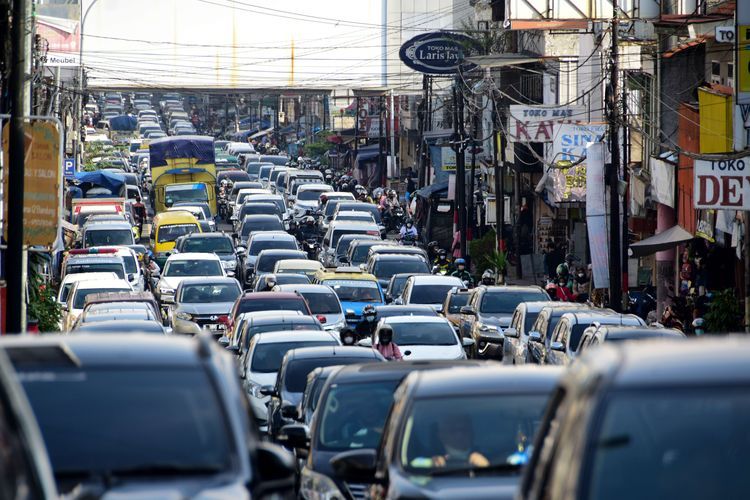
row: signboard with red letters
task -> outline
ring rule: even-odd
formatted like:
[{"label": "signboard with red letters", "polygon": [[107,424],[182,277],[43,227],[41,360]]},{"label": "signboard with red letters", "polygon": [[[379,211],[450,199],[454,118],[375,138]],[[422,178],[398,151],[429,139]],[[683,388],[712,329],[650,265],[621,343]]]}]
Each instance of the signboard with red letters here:
[{"label": "signboard with red letters", "polygon": [[694,165],[694,190],[693,194],[694,208],[707,209],[750,210],[750,156],[741,158],[714,160],[695,160]]}]

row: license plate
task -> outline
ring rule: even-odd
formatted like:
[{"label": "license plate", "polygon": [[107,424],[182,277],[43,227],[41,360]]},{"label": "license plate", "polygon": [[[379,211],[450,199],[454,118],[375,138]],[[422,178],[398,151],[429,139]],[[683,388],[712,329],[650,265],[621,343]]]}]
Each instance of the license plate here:
[{"label": "license plate", "polygon": [[224,330],[226,329],[226,325],[222,324],[211,324],[209,325],[208,326],[209,330],[215,331],[220,330]]}]

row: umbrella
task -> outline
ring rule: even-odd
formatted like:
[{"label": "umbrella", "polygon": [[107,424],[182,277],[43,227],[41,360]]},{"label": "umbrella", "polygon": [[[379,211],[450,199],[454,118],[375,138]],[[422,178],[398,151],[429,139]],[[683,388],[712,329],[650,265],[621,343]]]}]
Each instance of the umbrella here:
[{"label": "umbrella", "polygon": [[676,225],[660,233],[630,245],[630,254],[635,257],[639,257],[652,254],[661,251],[671,249],[684,242],[692,240],[695,236],[680,226]]}]

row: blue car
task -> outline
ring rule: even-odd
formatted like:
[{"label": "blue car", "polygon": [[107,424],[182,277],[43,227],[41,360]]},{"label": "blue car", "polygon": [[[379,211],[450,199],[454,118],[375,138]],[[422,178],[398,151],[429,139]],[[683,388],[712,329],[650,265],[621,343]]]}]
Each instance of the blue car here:
[{"label": "blue car", "polygon": [[321,283],[331,287],[337,295],[346,314],[347,323],[351,326],[356,325],[361,318],[363,308],[368,305],[378,306],[386,304],[383,291],[376,278],[373,276],[365,274],[361,274],[354,277],[348,277],[334,278],[321,280]]}]

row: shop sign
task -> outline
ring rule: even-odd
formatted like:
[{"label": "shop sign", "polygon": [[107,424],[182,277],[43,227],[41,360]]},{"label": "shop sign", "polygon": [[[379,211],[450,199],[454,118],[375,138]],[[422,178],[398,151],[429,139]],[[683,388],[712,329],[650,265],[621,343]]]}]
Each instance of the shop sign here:
[{"label": "shop sign", "polygon": [[750,157],[715,160],[694,160],[694,189],[693,194],[694,208],[705,209],[750,210]]},{"label": "shop sign", "polygon": [[509,110],[509,142],[552,142],[557,135],[560,124],[588,121],[588,110],[583,106],[568,106],[550,107],[542,106],[510,105]]},{"label": "shop sign", "polygon": [[413,37],[400,47],[399,56],[402,62],[410,68],[421,73],[437,75],[447,75],[454,74],[460,71],[470,71],[477,66],[465,62],[466,51],[477,43],[471,38],[457,33],[439,32],[432,32]]},{"label": "shop sign", "polygon": [[[606,134],[607,126],[603,124],[578,124],[564,123],[558,125],[557,133],[554,138],[553,145],[549,158],[550,162],[561,161],[569,161],[574,163],[579,161],[586,156],[586,146],[590,143],[601,142]],[[587,162],[583,161],[570,168],[550,170],[547,184],[549,199],[555,203],[566,202],[585,202],[587,190],[586,177]]]},{"label": "shop sign", "polygon": [[714,221],[715,217],[715,210],[708,209],[710,210],[702,210],[699,216],[695,235],[705,239],[712,243],[715,242],[715,225]]}]

